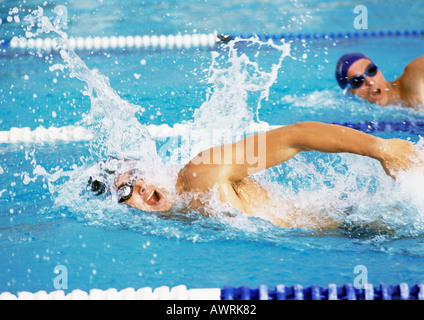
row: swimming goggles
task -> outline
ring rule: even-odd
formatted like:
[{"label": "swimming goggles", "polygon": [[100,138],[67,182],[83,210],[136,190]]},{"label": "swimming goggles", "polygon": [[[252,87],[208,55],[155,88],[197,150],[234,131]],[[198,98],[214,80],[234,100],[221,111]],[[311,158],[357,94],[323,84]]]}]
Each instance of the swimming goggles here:
[{"label": "swimming goggles", "polygon": [[348,83],[346,90],[346,92],[350,89],[356,89],[360,88],[363,84],[367,76],[369,77],[373,77],[377,74],[378,70],[378,68],[374,63],[370,63],[367,67],[364,74],[362,75],[358,75],[351,78]]},{"label": "swimming goggles", "polygon": [[118,202],[121,203],[122,203],[130,199],[133,193],[134,181],[125,184],[118,188],[120,189],[117,190],[118,198]]},{"label": "swimming goggles", "polygon": [[118,203],[122,203],[130,199],[133,193],[133,190],[135,181],[139,181],[142,180],[139,176],[143,173],[139,170],[137,169],[133,169],[135,170],[132,170],[130,176],[130,180],[129,182],[124,184],[117,189],[118,199]]}]

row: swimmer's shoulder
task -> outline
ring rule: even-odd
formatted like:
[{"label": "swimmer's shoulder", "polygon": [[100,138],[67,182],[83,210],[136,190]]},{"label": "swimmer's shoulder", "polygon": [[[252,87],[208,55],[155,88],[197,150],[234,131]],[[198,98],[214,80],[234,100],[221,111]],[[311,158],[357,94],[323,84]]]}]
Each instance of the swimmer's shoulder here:
[{"label": "swimmer's shoulder", "polygon": [[199,197],[204,198],[204,197],[209,198],[211,192],[218,192],[219,198],[220,201],[227,204],[241,212],[245,212],[246,209],[243,201],[235,191],[232,184],[228,178],[228,173],[224,173],[228,168],[228,166],[190,162],[179,172],[176,187],[176,189],[180,196],[191,198],[190,202],[191,207],[202,208],[204,200],[199,201]]},{"label": "swimmer's shoulder", "polygon": [[399,86],[400,90],[400,95],[401,99],[408,102],[412,105],[417,104],[422,104],[424,101],[424,55],[414,60],[405,67],[404,72],[394,83]]},{"label": "swimmer's shoulder", "polygon": [[223,185],[227,183],[226,176],[224,172],[225,166],[214,165],[212,164],[202,163],[199,158],[195,158],[187,164],[179,171],[178,176],[176,187],[179,192],[204,192],[208,191],[213,188],[217,184]]},{"label": "swimmer's shoulder", "polygon": [[422,57],[419,57],[410,62],[405,68],[405,70],[408,69],[424,69],[424,56],[420,56]]},{"label": "swimmer's shoulder", "polygon": [[414,85],[414,83],[420,82],[423,83],[424,81],[424,56],[417,58],[411,62],[406,66],[402,75],[400,78],[401,80],[404,84],[409,86]]}]

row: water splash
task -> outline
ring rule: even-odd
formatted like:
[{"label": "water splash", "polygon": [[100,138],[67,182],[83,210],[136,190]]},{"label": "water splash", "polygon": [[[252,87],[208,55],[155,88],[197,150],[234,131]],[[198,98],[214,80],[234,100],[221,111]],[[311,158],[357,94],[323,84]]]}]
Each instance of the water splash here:
[{"label": "water splash", "polygon": [[[259,174],[255,177],[265,184],[272,183],[272,188],[301,209],[329,213],[336,219],[346,222],[347,228],[360,226],[358,234],[371,230],[371,238],[377,242],[398,237],[423,236],[424,230],[422,192],[424,188],[418,176],[405,176],[395,183],[386,176],[378,163],[372,160],[350,155],[314,155],[300,156],[269,171]],[[181,154],[191,157],[203,149],[240,138],[252,124],[261,122],[258,116],[262,101],[267,99],[271,88],[281,71],[283,59],[290,56],[290,47],[286,44],[265,43],[255,39],[236,39],[220,54],[213,52],[207,80],[211,86],[205,103],[196,111],[193,121],[188,124],[190,129],[174,153],[177,163],[181,164],[185,162]],[[212,241],[216,239],[245,238],[258,240],[258,234],[268,234],[269,241],[273,242],[292,231],[279,229],[265,221],[247,218],[244,214],[225,215],[226,208],[213,196],[210,205],[216,209],[220,219],[210,219],[194,214],[180,214],[177,208],[173,217],[162,217],[141,213],[118,204],[114,198],[95,198],[84,190],[89,176],[96,173],[96,168],[88,165],[68,171],[60,171],[56,175],[47,173],[39,166],[33,173],[50,178],[49,190],[57,195],[55,205],[67,214],[92,225],[128,229],[147,234],[196,241]],[[142,111],[140,107],[121,99],[111,87],[108,79],[96,70],[90,70],[78,56],[66,46],[67,35],[53,26],[40,10],[29,17],[30,31],[38,22],[41,26],[38,32],[27,34],[33,36],[43,32],[55,32],[59,37],[60,54],[64,62],[52,66],[50,70],[66,70],[86,84],[85,94],[91,99],[91,110],[79,123],[90,130],[95,138],[89,147],[94,160],[111,155],[122,158],[141,159],[140,163],[167,186],[171,186],[176,176],[172,166],[164,166],[157,153],[155,143],[144,126],[139,123],[134,114]],[[275,63],[265,70],[260,64],[260,55],[271,52],[276,56]],[[238,46],[244,46],[243,54],[238,51]],[[67,183],[56,184],[65,178]],[[211,140],[211,132],[218,134]],[[34,179],[28,175],[26,181]],[[73,198],[70,194],[79,195]]]},{"label": "water splash", "polygon": [[[336,220],[342,223],[349,236],[370,241],[374,244],[381,244],[385,242],[406,237],[422,237],[424,233],[424,203],[422,195],[424,192],[423,173],[415,170],[399,173],[396,181],[386,175],[379,162],[369,158],[348,154],[320,154],[315,152],[298,156],[270,172],[268,180],[281,180],[276,186],[298,207],[307,210],[315,207],[315,212],[328,213]],[[423,138],[420,139],[416,146],[423,151]]]},{"label": "water splash", "polygon": [[[67,69],[71,77],[77,78],[87,84],[83,94],[90,98],[91,106],[89,113],[84,115],[82,121],[78,124],[89,130],[95,138],[90,152],[97,158],[103,158],[108,155],[120,158],[139,159],[144,159],[150,163],[158,160],[156,153],[155,145],[146,128],[139,123],[135,116],[137,112],[142,113],[142,107],[130,103],[120,98],[118,94],[111,88],[108,78],[101,74],[95,69],[91,70],[69,46],[67,34],[57,28],[43,13],[44,9],[40,8],[24,19],[28,22],[26,35],[31,38],[40,34],[53,32],[57,34],[57,48],[64,62],[56,64],[50,67],[50,71]],[[37,24],[39,27],[35,33],[31,31]]]},{"label": "water splash", "polygon": [[[290,43],[275,44],[271,39],[266,42],[261,41],[257,38],[253,37],[248,39],[237,38],[229,43],[221,50],[212,52],[212,61],[209,68],[207,81],[210,85],[206,97],[206,101],[195,111],[193,120],[187,123],[189,131],[182,140],[180,148],[174,153],[173,162],[187,162],[203,150],[219,145],[234,142],[242,138],[247,132],[252,133],[251,127],[257,124],[262,124],[259,118],[259,113],[262,101],[268,100],[270,89],[277,79],[284,59],[290,55]],[[274,63],[270,66],[261,66],[261,52],[272,53]],[[250,57],[246,51],[251,52]],[[240,47],[245,50],[241,52]]]},{"label": "water splash", "polygon": [[[255,39],[245,40],[236,38],[227,49],[227,57],[224,52],[220,58],[217,52],[212,52],[212,61],[209,71],[208,81],[211,85],[211,89],[208,93],[207,100],[197,111],[193,121],[189,124],[190,130],[184,137],[179,150],[190,157],[204,149],[239,138],[254,121],[256,111],[256,123],[259,123],[258,114],[262,101],[268,98],[270,88],[276,80],[284,58],[289,55],[289,44],[276,45],[271,41],[265,43]],[[66,71],[86,84],[83,94],[90,98],[91,106],[89,113],[85,115],[79,124],[90,130],[94,137],[90,145],[90,151],[94,159],[102,159],[111,155],[119,158],[136,159],[151,172],[151,178],[161,176],[165,181],[159,181],[170,186],[175,182],[175,172],[171,166],[165,168],[157,155],[155,143],[146,130],[133,115],[141,112],[141,108],[125,101],[112,89],[107,78],[95,70],[90,70],[74,51],[67,46],[67,34],[57,29],[43,13],[41,8],[27,18],[29,25],[27,36],[37,36],[41,33],[53,32],[58,35],[58,48],[63,61],[50,67],[51,71]],[[155,232],[159,223],[156,216],[141,213],[135,214],[134,210],[118,204],[113,196],[109,198],[94,198],[85,189],[89,177],[98,174],[98,168],[85,166],[61,173],[62,178],[66,178],[66,184],[62,184],[53,190],[57,195],[55,203],[57,207],[66,208],[67,213],[90,224],[112,227],[120,227]],[[229,208],[218,201],[217,193],[213,191],[208,205],[220,218],[221,223],[232,224],[235,229],[256,230],[255,224],[249,223],[246,215],[235,213],[228,219]],[[251,57],[238,52],[236,45],[256,46],[252,51],[257,59],[262,47],[276,52],[276,62],[266,71]],[[200,217],[193,219],[179,213],[178,203],[174,211],[178,221],[199,221],[208,225],[206,218]],[[181,233],[167,226],[165,234],[183,237]],[[251,106],[250,92],[255,94],[255,110]],[[210,135],[211,130],[220,136],[212,142]],[[30,31],[38,24],[40,27],[35,33]],[[79,194],[79,199],[69,196],[69,194]],[[169,218],[160,223],[169,224]],[[229,129],[230,135],[223,136]]]},{"label": "water splash", "polygon": [[[138,121],[134,114],[142,114],[143,109],[120,98],[110,85],[109,79],[95,69],[90,69],[68,45],[68,36],[55,25],[45,16],[42,8],[38,8],[25,18],[27,24],[26,37],[33,37],[48,33],[53,33],[58,37],[54,40],[63,62],[50,66],[50,72],[59,70],[70,73],[70,77],[80,79],[85,85],[85,90],[81,93],[90,98],[91,106],[89,111],[77,125],[87,130],[94,137],[90,141],[89,152],[91,156],[91,161],[87,161],[82,167],[72,167],[71,171],[59,170],[54,173],[49,173],[41,167],[33,172],[36,176],[31,178],[28,173],[24,178],[26,182],[36,180],[37,176],[42,176],[48,181],[49,191],[54,196],[55,208],[61,211],[65,210],[71,215],[76,215],[77,219],[83,219],[92,223],[98,223],[103,219],[110,222],[120,219],[121,213],[127,209],[117,203],[116,194],[110,191],[111,197],[104,199],[93,199],[92,194],[86,190],[89,177],[98,175],[102,169],[96,161],[111,157],[119,159],[125,159],[125,161],[111,161],[108,169],[112,171],[124,171],[136,168],[142,169],[146,173],[146,177],[150,182],[174,192],[176,176],[173,167],[165,166],[157,154],[155,141],[151,137],[145,126]],[[113,192],[114,178],[112,175],[107,177],[109,187]]]}]

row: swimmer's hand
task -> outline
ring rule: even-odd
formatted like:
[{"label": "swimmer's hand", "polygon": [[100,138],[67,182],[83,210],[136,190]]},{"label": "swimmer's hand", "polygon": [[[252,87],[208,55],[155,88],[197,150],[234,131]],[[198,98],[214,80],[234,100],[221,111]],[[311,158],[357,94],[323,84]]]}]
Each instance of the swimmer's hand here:
[{"label": "swimmer's hand", "polygon": [[387,175],[388,175],[394,179],[396,179],[397,174],[402,171],[418,169],[424,174],[424,158],[420,154],[418,148],[411,143],[407,141],[399,139],[388,139],[386,140],[381,140],[380,153],[379,160],[385,171]]}]

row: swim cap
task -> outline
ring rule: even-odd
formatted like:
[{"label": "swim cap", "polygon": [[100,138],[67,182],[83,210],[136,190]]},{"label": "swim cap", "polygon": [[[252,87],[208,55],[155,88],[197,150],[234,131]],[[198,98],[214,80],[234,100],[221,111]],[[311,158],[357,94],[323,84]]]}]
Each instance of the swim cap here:
[{"label": "swim cap", "polygon": [[347,78],[347,74],[349,69],[352,64],[358,60],[363,59],[369,59],[368,57],[361,53],[349,53],[344,55],[338,60],[336,67],[335,74],[335,76],[337,81],[339,85],[342,89],[345,89],[348,84]]}]

